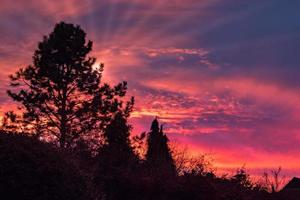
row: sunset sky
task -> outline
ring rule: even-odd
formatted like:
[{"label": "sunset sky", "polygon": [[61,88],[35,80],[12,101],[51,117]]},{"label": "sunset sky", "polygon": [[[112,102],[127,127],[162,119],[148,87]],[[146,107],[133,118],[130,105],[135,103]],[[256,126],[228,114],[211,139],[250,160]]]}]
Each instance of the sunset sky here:
[{"label": "sunset sky", "polygon": [[164,125],[168,137],[179,145],[186,146],[192,154],[207,153],[213,155],[217,167],[234,169],[244,165],[251,170],[258,171],[281,166],[287,176],[300,176],[300,21],[300,0],[250,0],[102,0],[0,0],[0,99],[1,113],[13,108],[13,102],[7,97],[8,75],[29,64],[38,41],[51,32],[55,24],[61,21],[78,24],[87,32],[87,38],[93,41],[93,56],[105,64],[104,80],[113,84],[123,80],[128,81],[129,94],[136,97],[135,110],[130,120],[135,134],[149,130],[151,122],[156,115]]}]

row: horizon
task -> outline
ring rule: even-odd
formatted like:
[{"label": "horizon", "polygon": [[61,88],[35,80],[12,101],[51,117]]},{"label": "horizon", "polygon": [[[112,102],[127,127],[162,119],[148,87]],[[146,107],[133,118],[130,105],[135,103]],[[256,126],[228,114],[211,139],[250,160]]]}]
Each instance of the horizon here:
[{"label": "horizon", "polygon": [[300,105],[299,59],[296,52],[300,51],[299,38],[300,27],[297,21],[300,15],[297,9],[300,5],[297,1],[286,2],[280,1],[257,0],[249,2],[212,0],[162,1],[132,1],[126,0],[82,1],[76,0],[56,2],[42,1],[21,1],[17,4],[7,0],[2,0],[0,4],[0,22],[1,38],[0,57],[1,113],[16,108],[15,103],[10,100],[6,93],[9,82],[8,75],[13,74],[18,68],[30,65],[33,53],[42,37],[50,32],[56,23],[63,21],[80,25],[87,34],[87,38],[93,41],[92,55],[97,58],[97,64],[104,63],[104,80],[112,84],[123,80],[128,82],[129,89],[128,96],[135,96],[136,102],[130,121],[134,128],[133,135],[149,130],[151,121],[158,116],[170,140],[188,148],[191,154],[212,154],[216,167],[236,170],[244,165],[254,175],[262,169],[273,169],[281,166],[288,177],[300,176]]}]

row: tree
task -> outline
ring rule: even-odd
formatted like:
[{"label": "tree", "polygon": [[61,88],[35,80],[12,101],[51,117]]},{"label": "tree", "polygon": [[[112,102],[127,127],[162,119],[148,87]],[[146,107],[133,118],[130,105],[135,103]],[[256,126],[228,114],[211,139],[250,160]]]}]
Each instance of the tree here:
[{"label": "tree", "polygon": [[[71,146],[79,138],[83,135],[94,132],[101,132],[110,120],[114,113],[124,109],[122,99],[126,95],[127,86],[126,82],[120,83],[114,87],[111,87],[107,84],[100,85],[103,69],[103,63],[98,67],[94,67],[97,58],[87,56],[92,49],[92,41],[87,41],[85,32],[77,25],[69,24],[62,22],[55,26],[54,31],[47,36],[44,36],[43,41],[39,43],[38,47],[33,56],[33,64],[28,66],[24,70],[22,68],[10,77],[13,90],[8,90],[9,96],[14,100],[21,103],[22,117],[22,121],[28,127],[39,127],[40,135],[57,141],[62,148]],[[127,105],[133,105],[133,98]]]},{"label": "tree", "polygon": [[173,158],[176,166],[176,173],[179,175],[190,174],[203,176],[207,176],[214,177],[216,169],[214,168],[212,164],[213,160],[212,156],[208,154],[204,154],[195,156],[191,155],[186,147],[182,148],[179,147],[177,143],[172,143],[171,147],[172,153]]},{"label": "tree", "polygon": [[98,161],[98,170],[96,174],[95,182],[97,186],[102,186],[103,194],[107,199],[132,199],[130,196],[136,193],[131,190],[134,190],[135,175],[137,168],[137,164],[138,158],[135,154],[133,148],[130,143],[130,139],[129,139],[131,127],[127,122],[127,116],[121,113],[117,113],[112,120],[107,126],[104,132],[105,142],[103,146],[99,148]]},{"label": "tree", "polygon": [[171,152],[168,145],[168,140],[167,136],[163,133],[163,127],[159,128],[159,123],[157,119],[154,119],[151,126],[151,130],[148,136],[147,142],[148,146],[148,148],[146,154],[146,160],[147,164],[151,170],[152,170],[159,173],[164,173],[174,175],[176,174],[176,169],[174,161],[172,157]]},{"label": "tree", "polygon": [[120,166],[125,166],[125,167],[131,163],[133,161],[137,159],[137,157],[134,153],[133,149],[131,146],[129,137],[130,135],[131,126],[127,124],[127,116],[126,116],[120,112],[116,114],[112,120],[107,126],[104,132],[105,144],[100,149],[99,153],[99,157],[101,157],[105,159],[107,158],[106,163],[106,165],[108,161],[113,166],[122,167]]},{"label": "tree", "polygon": [[280,168],[279,166],[278,169],[272,170],[271,169],[270,176],[268,172],[264,172],[263,177],[263,182],[262,184],[266,189],[267,190],[272,193],[276,193],[277,192],[282,188],[285,183],[286,176],[285,178],[285,176],[281,174],[282,170],[281,166]]},{"label": "tree", "polygon": [[236,173],[231,179],[232,183],[236,184],[238,186],[242,187],[246,189],[252,189],[254,186],[251,181],[250,176],[251,175],[247,174],[245,167],[241,167],[243,168],[238,169]]}]

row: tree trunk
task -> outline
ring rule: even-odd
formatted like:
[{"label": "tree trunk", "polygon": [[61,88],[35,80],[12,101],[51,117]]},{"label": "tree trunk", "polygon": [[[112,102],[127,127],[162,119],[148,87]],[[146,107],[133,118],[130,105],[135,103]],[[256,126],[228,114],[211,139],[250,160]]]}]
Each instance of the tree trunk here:
[{"label": "tree trunk", "polygon": [[67,118],[66,113],[66,109],[67,95],[67,91],[66,87],[64,87],[62,92],[63,92],[62,104],[61,111],[61,115],[60,132],[60,146],[61,148],[65,148],[66,138],[67,130],[66,123],[67,125],[66,116]]}]

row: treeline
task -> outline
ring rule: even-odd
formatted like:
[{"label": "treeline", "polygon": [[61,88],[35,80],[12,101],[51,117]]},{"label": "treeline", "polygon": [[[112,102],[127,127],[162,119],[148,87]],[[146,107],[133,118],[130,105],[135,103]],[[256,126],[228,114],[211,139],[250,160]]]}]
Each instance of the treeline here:
[{"label": "treeline", "polygon": [[96,151],[90,148],[88,144],[83,142],[72,148],[58,148],[56,144],[43,142],[34,137],[18,133],[11,133],[1,132],[0,137],[0,194],[8,199],[83,199],[89,199],[94,200],[98,199],[121,200],[125,199],[148,200],[183,200],[187,199],[196,200],[208,199],[215,200],[296,200],[299,196],[294,193],[274,192],[270,194],[267,190],[266,185],[254,183],[244,169],[240,169],[232,176],[225,176],[219,177],[206,165],[205,160],[187,160],[183,162],[194,162],[194,165],[187,165],[183,167],[179,164],[183,161],[181,157],[173,158],[172,153],[168,146],[168,138],[159,127],[157,119],[153,121],[150,132],[145,135],[146,145],[146,155],[142,159],[129,140],[129,126],[121,115],[116,115],[106,129],[104,133],[106,140]]},{"label": "treeline", "polygon": [[[6,196],[10,199],[106,199],[110,200],[133,199],[142,199],[146,200],[163,199],[181,200],[186,199],[202,200],[206,199],[217,200],[280,199],[279,193],[270,194],[261,185],[252,183],[247,173],[242,168],[233,177],[219,177],[215,175],[214,171],[207,168],[203,160],[193,165],[191,160],[186,161],[187,165],[183,165],[183,161],[169,148],[168,139],[157,119],[153,121],[149,132],[130,138],[131,127],[128,123],[128,119],[133,110],[134,98],[126,98],[127,82],[122,82],[114,86],[102,82],[103,64],[96,66],[96,59],[88,55],[92,49],[92,42],[86,40],[86,33],[78,26],[61,22],[55,26],[54,30],[39,43],[37,49],[34,53],[32,64],[19,70],[11,76],[10,89],[7,94],[18,103],[19,110],[15,112],[7,112],[3,118],[2,129],[0,136],[0,187],[1,195]],[[145,154],[139,153],[145,150]]]}]

